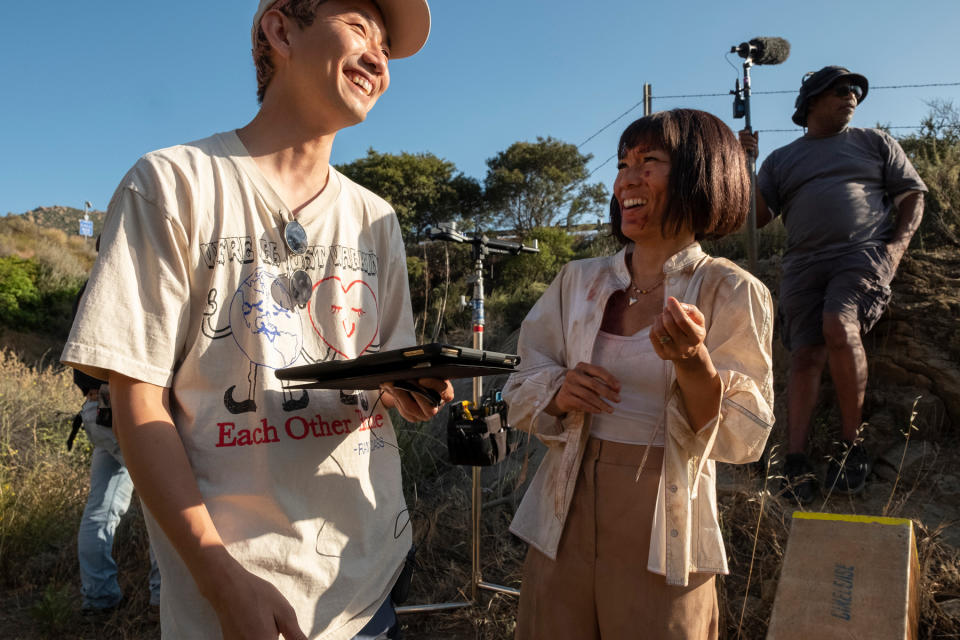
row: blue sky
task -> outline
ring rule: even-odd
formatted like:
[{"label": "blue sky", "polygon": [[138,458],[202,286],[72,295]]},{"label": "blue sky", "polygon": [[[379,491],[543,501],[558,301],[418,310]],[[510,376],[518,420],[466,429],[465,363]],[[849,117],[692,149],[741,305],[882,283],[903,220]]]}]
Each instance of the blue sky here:
[{"label": "blue sky", "polygon": [[[657,99],[661,96],[727,92],[741,72],[740,57],[724,57],[731,46],[758,36],[783,36],[793,45],[789,59],[781,65],[753,68],[754,92],[796,89],[804,72],[839,63],[867,76],[873,88],[854,118],[853,125],[917,125],[928,110],[925,101],[947,99],[960,106],[960,86],[882,90],[875,86],[960,82],[960,1],[924,0],[911,4],[889,0],[727,3],[715,1],[655,2],[636,0],[484,0],[432,0],[433,33],[418,56],[391,63],[392,85],[365,123],[338,134],[332,162],[348,162],[372,147],[383,152],[431,152],[454,163],[461,172],[483,180],[486,160],[514,142],[548,135],[578,145],[642,99],[642,83],[652,84],[655,110],[681,106],[700,108],[719,115],[736,130],[744,121],[731,119],[731,97]],[[248,31],[256,0],[171,0],[156,2],[52,0],[44,3],[8,2],[4,12],[5,33],[0,45],[4,67],[0,103],[0,214],[53,205],[81,207],[86,199],[102,210],[125,172],[142,153],[244,125],[257,111]],[[754,129],[789,129],[794,95],[756,95],[752,99]],[[643,112],[638,108],[581,147],[593,156],[591,170],[612,155],[621,129]],[[797,131],[761,133],[761,153],[791,141]],[[599,167],[593,179],[612,184],[615,162]]]}]

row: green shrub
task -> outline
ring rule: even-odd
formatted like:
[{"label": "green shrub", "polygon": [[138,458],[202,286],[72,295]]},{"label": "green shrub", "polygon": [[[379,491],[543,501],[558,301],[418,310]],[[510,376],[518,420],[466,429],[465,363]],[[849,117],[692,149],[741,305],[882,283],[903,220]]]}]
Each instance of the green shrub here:
[{"label": "green shrub", "polygon": [[597,232],[578,241],[575,246],[575,259],[582,259],[612,255],[618,252],[622,247],[618,240],[611,235],[609,229],[609,224],[598,225]]},{"label": "green shrub", "polygon": [[72,254],[51,248],[42,252],[38,259],[25,259],[14,256],[0,257],[0,325],[24,331],[34,330],[57,335],[67,335],[72,319],[72,304],[86,276],[83,266]]},{"label": "green shrub", "polygon": [[460,307],[460,295],[469,296],[472,289],[465,283],[473,267],[471,247],[460,244],[452,244],[439,241],[406,248],[408,252],[407,263],[411,300],[416,327],[417,339],[430,342],[436,332],[438,337],[469,328],[470,315]]},{"label": "green shrub", "polygon": [[[63,291],[71,291],[76,292],[89,275],[89,266],[78,255],[63,249],[66,242],[65,238],[63,244],[54,243],[38,245],[34,258],[38,266],[37,281],[37,289],[45,294]],[[61,231],[57,234],[64,235]]]},{"label": "green shrub", "polygon": [[14,327],[26,324],[32,326],[36,323],[37,308],[41,300],[41,296],[36,284],[39,270],[37,264],[31,260],[27,260],[12,256],[0,258],[0,323]]},{"label": "green shrub", "polygon": [[492,344],[504,338],[509,334],[519,328],[530,309],[542,295],[550,284],[545,282],[527,282],[519,283],[513,287],[504,287],[487,297],[485,308],[488,330]]},{"label": "green shrub", "polygon": [[539,253],[524,253],[504,259],[496,280],[504,287],[511,290],[537,283],[549,284],[564,265],[574,257],[573,246],[576,238],[561,228],[552,227],[548,228],[537,228],[530,232],[525,241],[528,246],[534,239],[538,241]]},{"label": "green shrub", "polygon": [[930,191],[925,196],[925,213],[917,237],[927,246],[934,247],[950,244],[957,246],[960,242],[960,110],[951,101],[935,100],[927,103],[930,110],[922,122],[921,132],[901,137],[897,139]]},{"label": "green shrub", "polygon": [[42,597],[31,607],[30,614],[40,629],[49,637],[62,637],[62,634],[75,625],[74,594],[74,588],[69,585],[51,583],[45,588]]}]

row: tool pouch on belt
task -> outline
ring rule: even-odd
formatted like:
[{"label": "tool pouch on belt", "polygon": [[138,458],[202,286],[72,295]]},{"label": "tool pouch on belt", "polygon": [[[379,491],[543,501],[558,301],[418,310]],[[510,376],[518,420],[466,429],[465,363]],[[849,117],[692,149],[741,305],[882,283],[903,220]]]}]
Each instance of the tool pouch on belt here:
[{"label": "tool pouch on belt", "polygon": [[413,573],[418,566],[416,558],[416,545],[412,545],[407,554],[404,565],[398,578],[391,591],[391,599],[394,605],[399,605],[405,603],[408,599]]},{"label": "tool pouch on belt", "polygon": [[112,409],[109,385],[105,383],[100,387],[98,398],[98,405],[96,418],[95,420],[96,424],[109,428],[112,428]]},{"label": "tool pouch on belt", "polygon": [[72,421],[71,429],[66,442],[66,447],[68,451],[71,451],[76,437],[82,425],[82,414],[77,412]]},{"label": "tool pouch on belt", "polygon": [[447,428],[447,439],[450,462],[457,465],[480,466],[489,466],[499,463],[510,453],[516,449],[519,441],[519,433],[507,424],[506,415],[506,406],[497,391],[494,397],[484,400],[479,410],[470,402],[466,401],[450,406]]}]

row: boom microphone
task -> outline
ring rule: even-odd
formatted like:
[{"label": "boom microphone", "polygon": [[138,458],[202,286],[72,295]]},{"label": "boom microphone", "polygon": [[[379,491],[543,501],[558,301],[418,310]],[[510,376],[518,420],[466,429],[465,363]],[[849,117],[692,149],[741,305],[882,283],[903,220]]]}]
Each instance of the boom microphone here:
[{"label": "boom microphone", "polygon": [[751,59],[753,64],[760,65],[782,64],[788,57],[790,52],[790,44],[786,39],[775,37],[757,37],[749,41],[731,48],[731,53],[737,53],[740,57]]},{"label": "boom microphone", "polygon": [[[770,65],[783,63],[789,57],[790,45],[787,40],[777,37],[757,37],[749,41],[731,47],[730,53],[736,53],[745,60],[743,64],[743,84],[737,79],[734,92],[733,118],[745,118],[745,130],[752,133],[750,102],[751,90],[750,68],[754,65]],[[751,194],[749,211],[747,218],[747,251],[750,271],[756,272],[757,264],[757,251],[756,224],[757,219],[756,198]],[[747,163],[751,180],[751,192],[753,192],[756,182],[756,157],[751,153],[747,153]]]}]

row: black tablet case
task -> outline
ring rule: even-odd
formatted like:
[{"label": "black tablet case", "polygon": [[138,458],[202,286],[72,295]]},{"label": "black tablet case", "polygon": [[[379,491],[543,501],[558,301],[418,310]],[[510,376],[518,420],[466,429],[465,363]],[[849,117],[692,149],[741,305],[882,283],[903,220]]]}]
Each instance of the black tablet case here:
[{"label": "black tablet case", "polygon": [[296,382],[289,389],[339,389],[350,390],[377,389],[382,382],[430,377],[444,379],[452,379],[510,373],[514,371],[520,359],[517,355],[486,351],[440,343],[432,343],[365,355],[354,359],[322,362],[276,370],[277,379]]}]

